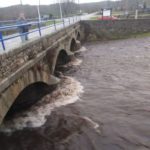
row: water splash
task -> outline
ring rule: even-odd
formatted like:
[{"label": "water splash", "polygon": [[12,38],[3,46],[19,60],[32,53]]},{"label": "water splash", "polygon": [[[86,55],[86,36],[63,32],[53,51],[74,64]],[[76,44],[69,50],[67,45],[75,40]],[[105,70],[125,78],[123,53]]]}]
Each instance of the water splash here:
[{"label": "water splash", "polygon": [[53,93],[46,96],[39,102],[30,108],[28,111],[18,114],[12,119],[8,121],[3,121],[5,122],[1,125],[0,130],[2,132],[6,132],[10,133],[17,130],[21,130],[25,128],[32,128],[39,127],[45,124],[46,120],[46,116],[49,116],[54,109],[55,108],[69,104],[74,103],[78,100],[81,93],[83,93],[83,87],[80,82],[70,77],[63,77],[60,85],[57,90],[53,92]]},{"label": "water splash", "polygon": [[95,122],[91,119],[90,118],[85,116],[86,117],[81,117],[88,122],[94,129],[98,129],[99,128],[99,124]]},{"label": "water splash", "polygon": [[74,53],[78,53],[87,51],[87,48],[83,46],[79,49],[79,50]]},{"label": "water splash", "polygon": [[80,66],[82,62],[82,60],[77,58],[74,59],[65,65],[63,66],[65,67],[69,68],[68,67]]},{"label": "water splash", "polygon": [[75,59],[67,64],[67,66],[77,66],[81,65],[82,61],[81,59],[75,58]]}]

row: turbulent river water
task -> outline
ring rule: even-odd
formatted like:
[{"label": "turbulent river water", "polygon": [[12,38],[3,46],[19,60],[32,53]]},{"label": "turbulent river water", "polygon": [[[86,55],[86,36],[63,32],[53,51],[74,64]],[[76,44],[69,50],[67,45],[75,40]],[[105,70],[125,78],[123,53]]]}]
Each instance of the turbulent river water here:
[{"label": "turbulent river water", "polygon": [[138,39],[133,39],[113,41],[88,43],[84,45],[88,50],[77,55],[78,59],[82,60],[82,65],[80,61],[76,61],[69,70],[66,71],[62,77],[62,82],[54,92],[46,96],[39,102],[29,109],[28,111],[18,114],[13,118],[4,122],[0,129],[0,150],[150,150],[150,67],[150,38],[142,38]]}]

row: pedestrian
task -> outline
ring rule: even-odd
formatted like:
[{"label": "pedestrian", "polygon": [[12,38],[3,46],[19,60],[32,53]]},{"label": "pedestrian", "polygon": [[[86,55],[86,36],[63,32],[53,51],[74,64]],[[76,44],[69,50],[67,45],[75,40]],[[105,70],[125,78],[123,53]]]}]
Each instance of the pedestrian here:
[{"label": "pedestrian", "polygon": [[20,35],[22,42],[24,42],[28,40],[28,37],[29,25],[27,25],[27,21],[25,17],[24,13],[20,13],[19,17],[17,21],[17,24],[20,26],[18,27]]}]

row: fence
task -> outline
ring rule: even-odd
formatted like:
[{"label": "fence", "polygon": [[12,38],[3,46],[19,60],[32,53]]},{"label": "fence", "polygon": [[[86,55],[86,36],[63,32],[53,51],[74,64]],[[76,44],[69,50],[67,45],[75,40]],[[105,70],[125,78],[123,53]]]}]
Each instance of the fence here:
[{"label": "fence", "polygon": [[[4,21],[0,21],[0,26],[3,26],[12,24],[16,24],[16,20],[2,20]],[[38,18],[30,18],[32,19],[27,19],[27,21],[38,21]]]},{"label": "fence", "polygon": [[[46,29],[54,27],[54,30],[57,31],[57,26],[60,25],[61,25],[61,28],[66,28],[64,27],[72,24],[80,20],[80,17],[76,16],[73,17],[65,18],[61,20],[60,19],[54,20],[56,19],[52,20],[42,21],[29,22],[25,24],[13,25],[9,25],[1,26],[0,29],[0,42],[2,46],[3,50],[6,50],[5,40],[6,41],[17,38],[23,36],[28,35],[32,33],[38,32],[39,33],[39,37],[43,36],[42,35],[42,31]],[[23,26],[30,26],[31,29],[27,32],[26,33],[12,34],[9,36],[4,36],[3,32],[6,31],[14,31],[19,32],[19,30],[17,30]]]}]

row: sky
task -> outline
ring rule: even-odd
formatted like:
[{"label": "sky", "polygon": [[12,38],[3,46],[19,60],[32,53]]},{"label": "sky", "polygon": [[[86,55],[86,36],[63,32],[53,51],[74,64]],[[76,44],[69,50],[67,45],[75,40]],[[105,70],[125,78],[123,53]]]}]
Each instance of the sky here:
[{"label": "sky", "polygon": [[[0,7],[5,7],[13,5],[20,4],[20,2],[21,0],[0,0]],[[39,2],[39,0],[22,0],[23,3],[24,4],[37,5]],[[41,2],[41,4],[45,4],[46,5],[58,2],[60,0],[40,0]],[[105,0],[79,0],[80,3],[97,2],[103,1]],[[75,1],[78,2],[78,0]]]}]

